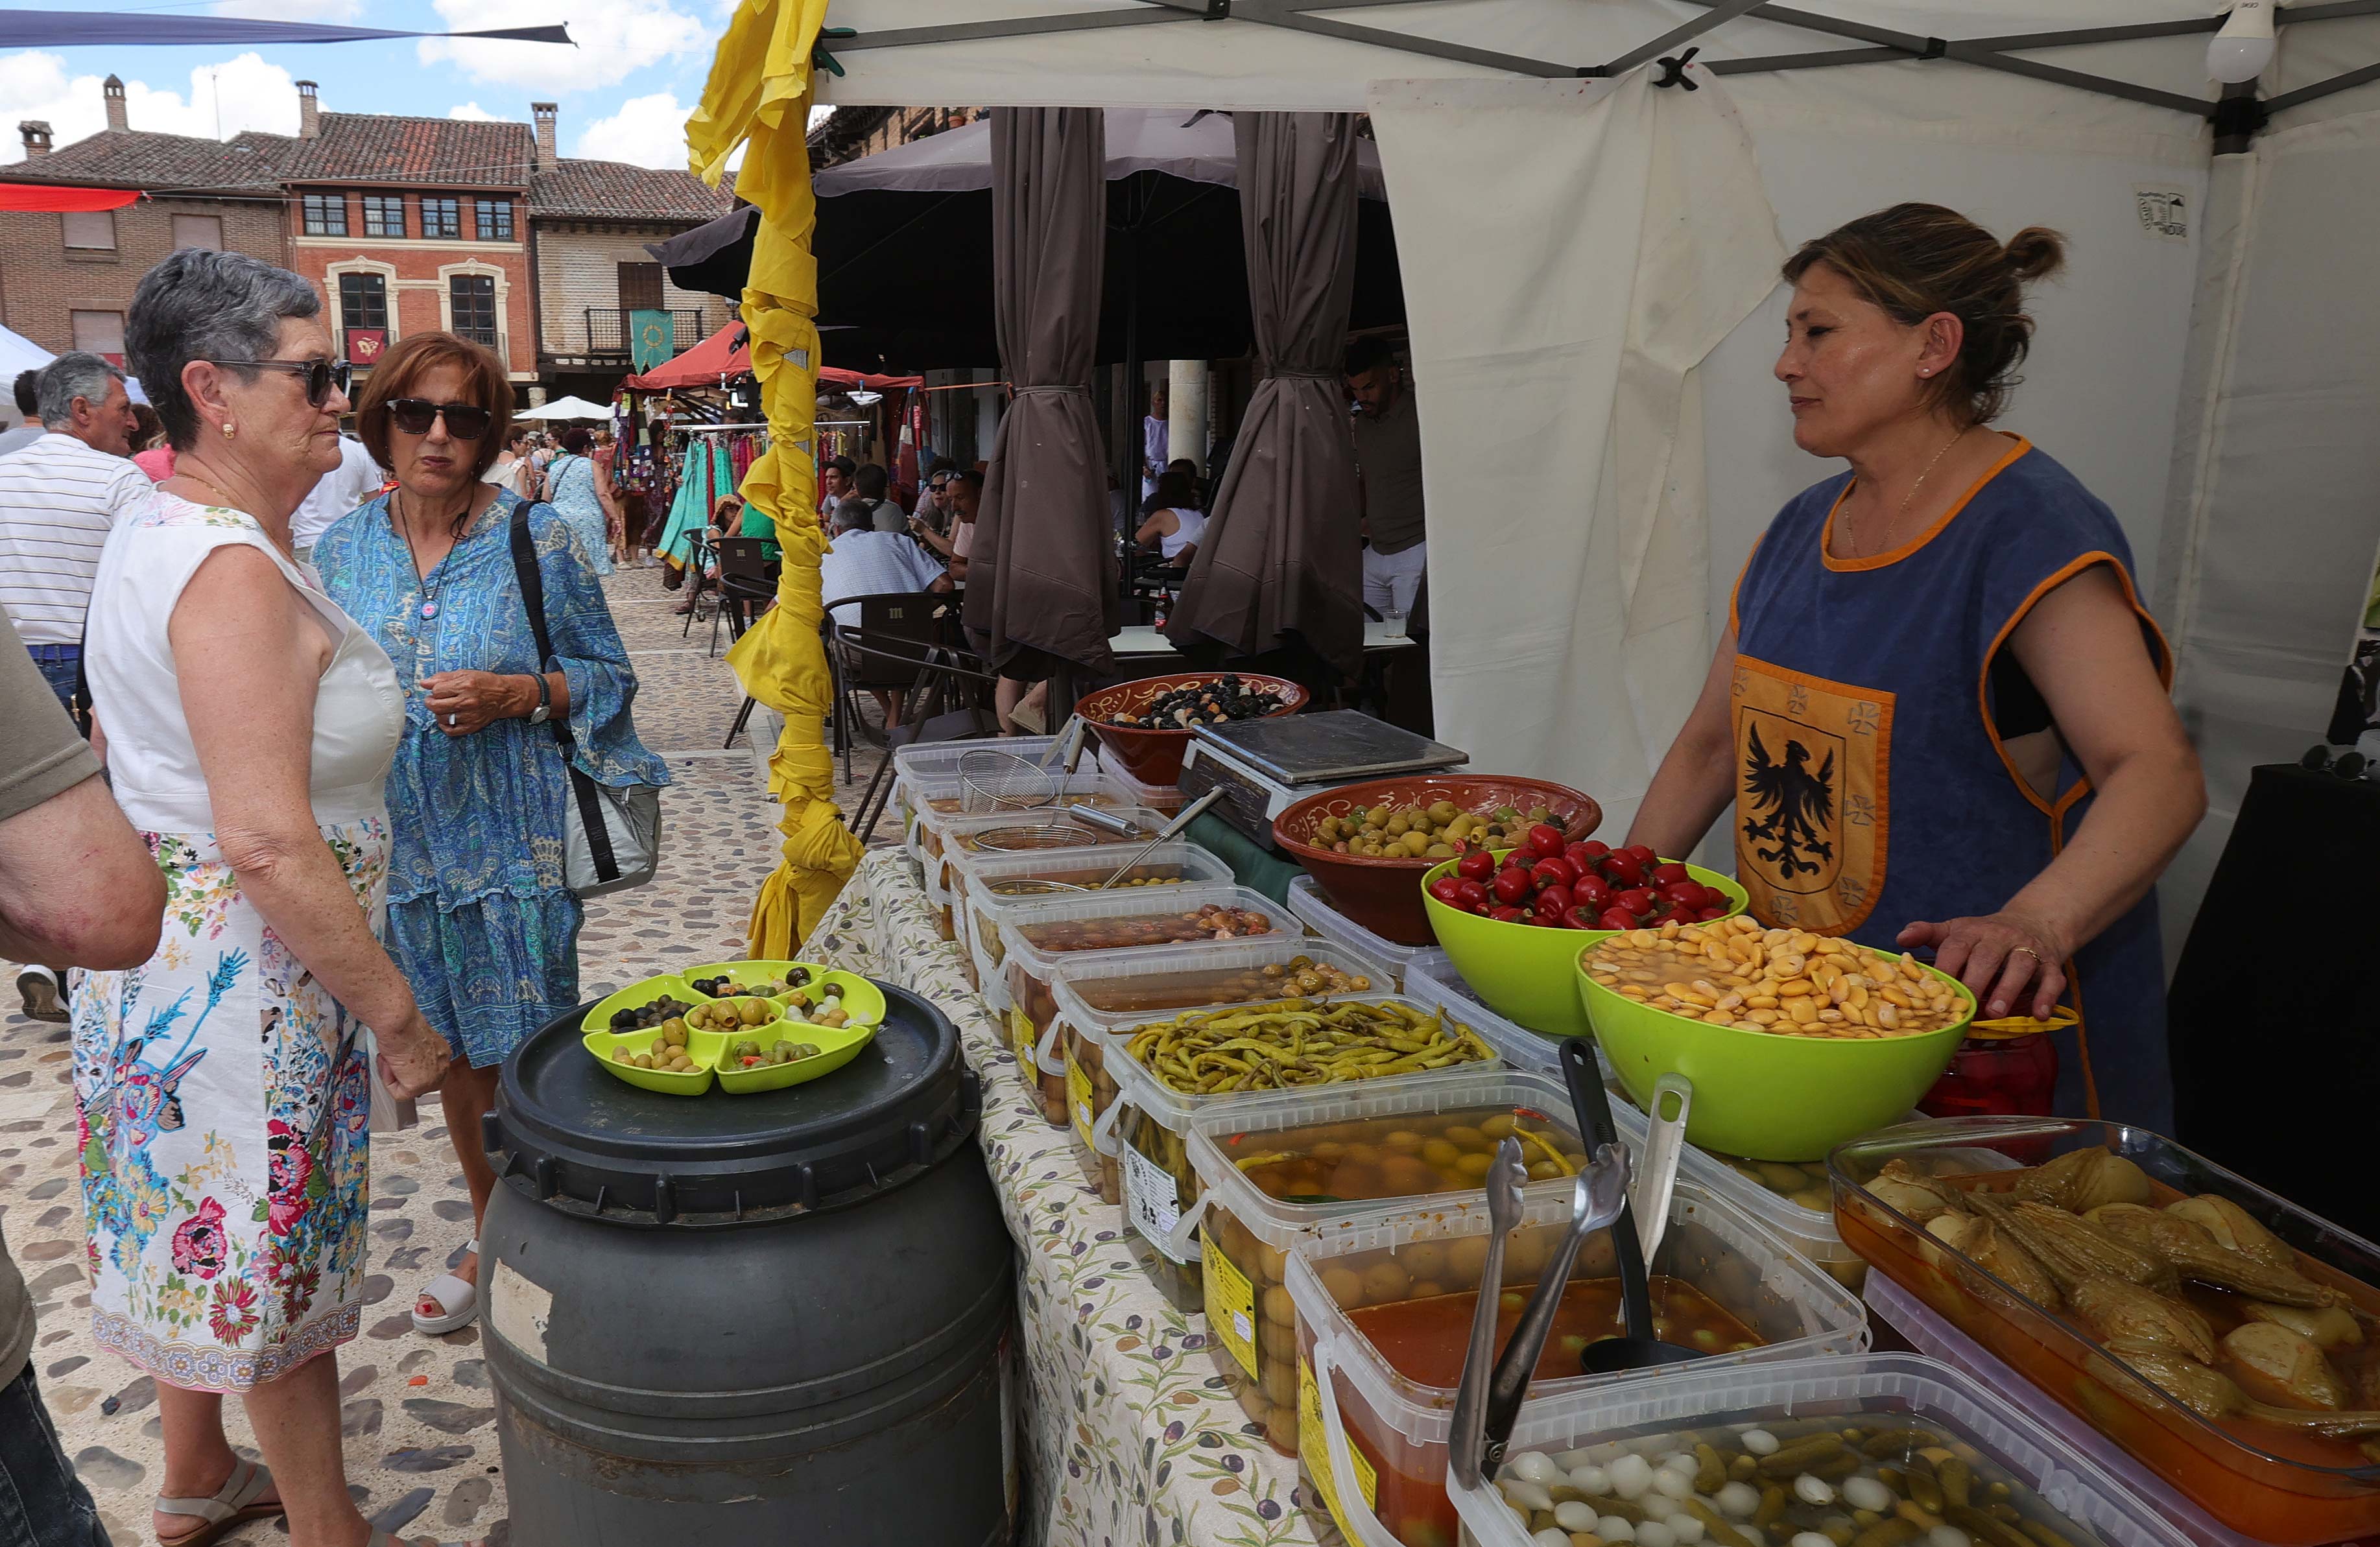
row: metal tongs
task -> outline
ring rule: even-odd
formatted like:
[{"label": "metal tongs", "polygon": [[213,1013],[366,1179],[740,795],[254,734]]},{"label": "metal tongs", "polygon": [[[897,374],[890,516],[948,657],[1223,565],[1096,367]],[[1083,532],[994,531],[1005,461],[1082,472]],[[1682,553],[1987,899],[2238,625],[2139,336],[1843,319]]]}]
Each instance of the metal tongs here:
[{"label": "metal tongs", "polygon": [[1500,1144],[1485,1183],[1490,1221],[1487,1254],[1451,1421],[1451,1465],[1459,1482],[1473,1487],[1496,1475],[1579,1251],[1588,1235],[1612,1226],[1627,1204],[1630,1167],[1627,1151],[1618,1143],[1604,1143],[1574,1180],[1572,1218],[1566,1234],[1551,1254],[1501,1356],[1495,1359],[1494,1346],[1507,1237],[1521,1221],[1526,1172],[1519,1144],[1509,1137]]}]

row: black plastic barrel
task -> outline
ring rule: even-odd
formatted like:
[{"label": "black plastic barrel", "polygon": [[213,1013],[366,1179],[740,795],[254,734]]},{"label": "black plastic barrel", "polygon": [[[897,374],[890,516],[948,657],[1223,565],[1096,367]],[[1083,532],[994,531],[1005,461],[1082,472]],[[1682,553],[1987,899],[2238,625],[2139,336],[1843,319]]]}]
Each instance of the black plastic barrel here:
[{"label": "black plastic barrel", "polygon": [[687,1098],[645,1092],[613,1078],[582,1047],[578,1011],[544,1027],[507,1064],[483,1140],[501,1178],[482,1228],[486,1352],[493,1381],[513,1542],[522,1547],[772,1547],[801,1541],[852,1547],[990,1547],[1009,1540],[1011,1503],[1003,1372],[1014,1310],[1010,1241],[976,1142],[981,1092],[949,1021],[921,998],[886,985],[889,1015],[875,1040],[843,1070],[777,1093]]}]

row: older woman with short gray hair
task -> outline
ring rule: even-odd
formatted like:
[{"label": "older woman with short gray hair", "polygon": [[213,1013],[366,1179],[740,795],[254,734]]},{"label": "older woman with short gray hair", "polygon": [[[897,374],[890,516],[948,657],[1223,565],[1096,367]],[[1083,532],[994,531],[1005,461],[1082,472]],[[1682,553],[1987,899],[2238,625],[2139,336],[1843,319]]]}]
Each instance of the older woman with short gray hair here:
[{"label": "older woman with short gray hair", "polygon": [[[128,317],[127,352],[177,453],[176,469],[106,539],[90,610],[86,671],[107,738],[115,796],[165,872],[170,903],[157,954],[131,972],[89,973],[73,995],[74,1054],[96,1338],[155,1378],[166,1464],[152,1525],[164,1547],[204,1547],[248,1519],[285,1513],[292,1547],[387,1543],[358,1513],[344,1479],[335,1348],[358,1334],[366,1281],[368,1051],[376,1033],[381,1078],[401,1096],[436,1086],[449,1058],[375,934],[391,843],[382,786],[404,721],[395,671],[378,645],[327,598],[292,558],[288,518],[315,481],[337,464],[348,370],[334,355],[318,296],[302,277],[241,254],[184,248],[142,278]],[[222,1395],[240,1394],[271,1472],[234,1456],[221,1426]]]}]

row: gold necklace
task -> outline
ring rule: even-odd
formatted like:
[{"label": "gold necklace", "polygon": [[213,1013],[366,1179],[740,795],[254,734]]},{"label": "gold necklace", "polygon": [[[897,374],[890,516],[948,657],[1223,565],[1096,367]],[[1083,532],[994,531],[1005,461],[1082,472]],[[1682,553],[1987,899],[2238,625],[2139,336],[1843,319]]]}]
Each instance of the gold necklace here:
[{"label": "gold necklace", "polygon": [[[1926,466],[1895,511],[1891,521],[1896,523],[1911,505],[1931,473],[1947,454],[1969,431],[1963,428],[1942,446]],[[1854,559],[1860,558],[1855,515],[1846,519],[1846,533],[1852,550],[1849,557]]]}]

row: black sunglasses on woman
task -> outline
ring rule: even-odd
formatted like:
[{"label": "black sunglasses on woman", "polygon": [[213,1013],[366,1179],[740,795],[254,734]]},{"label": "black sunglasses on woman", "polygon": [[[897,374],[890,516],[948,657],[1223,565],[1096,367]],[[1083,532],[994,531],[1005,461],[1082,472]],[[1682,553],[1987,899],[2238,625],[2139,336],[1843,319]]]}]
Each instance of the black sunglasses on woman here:
[{"label": "black sunglasses on woman", "polygon": [[306,360],[211,360],[207,362],[229,369],[261,369],[299,376],[304,380],[307,399],[310,406],[320,408],[324,405],[334,387],[343,395],[347,394],[352,380],[352,366],[346,361],[317,358]]},{"label": "black sunglasses on woman", "polygon": [[398,429],[412,435],[425,435],[431,432],[433,421],[443,416],[449,435],[458,440],[477,441],[488,431],[493,417],[489,409],[467,403],[439,404],[418,398],[391,399],[387,405],[393,423]]}]

